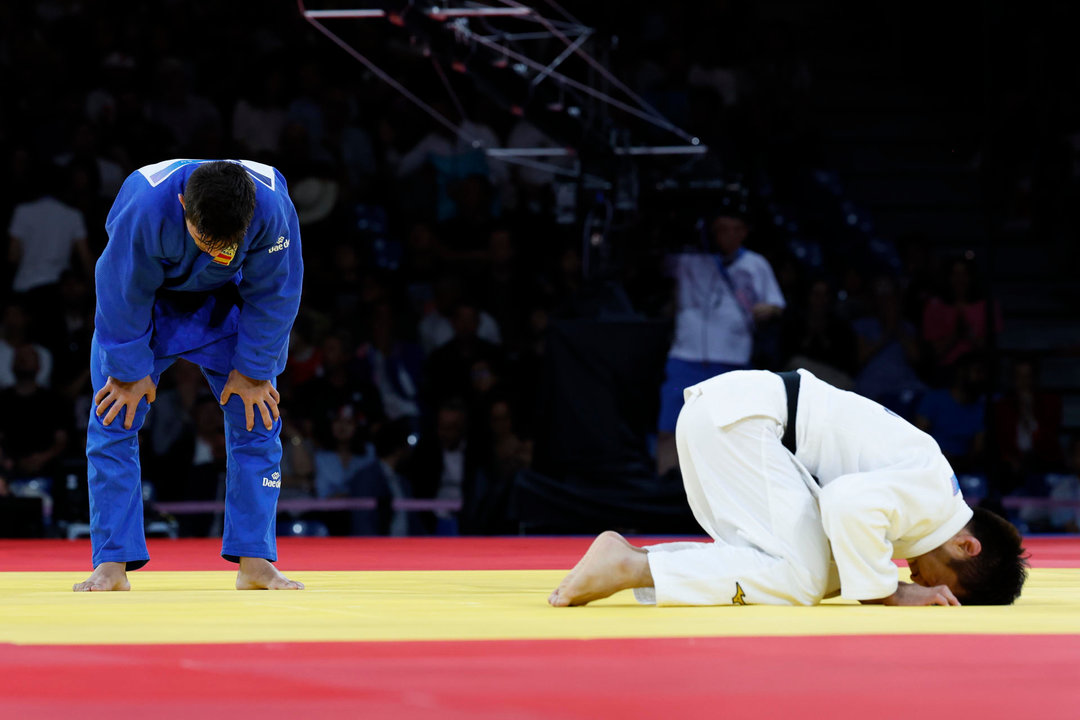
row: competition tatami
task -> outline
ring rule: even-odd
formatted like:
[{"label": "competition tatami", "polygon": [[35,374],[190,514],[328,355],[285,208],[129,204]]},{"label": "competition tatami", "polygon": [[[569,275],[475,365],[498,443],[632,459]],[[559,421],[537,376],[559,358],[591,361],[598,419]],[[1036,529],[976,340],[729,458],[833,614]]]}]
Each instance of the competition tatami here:
[{"label": "competition tatami", "polygon": [[71,572],[5,573],[0,577],[0,642],[27,644],[99,644],[552,639],[959,633],[964,634],[1041,634],[1080,633],[1080,569],[1035,568],[1019,604],[1012,607],[973,607],[951,612],[930,608],[882,608],[830,601],[819,607],[640,607],[628,591],[582,608],[552,609],[544,600],[565,572],[532,570],[412,571],[302,571],[289,573],[309,588],[298,592],[238,592],[231,588],[235,573],[224,571],[141,572],[132,574],[132,593],[75,594],[69,588],[83,576]]},{"label": "competition tatami", "polygon": [[1080,666],[1080,538],[1030,539],[1033,575],[1015,607],[887,608],[830,601],[819,607],[653,607],[637,605],[628,591],[582,608],[550,608],[545,597],[590,542],[588,538],[510,538],[506,539],[283,539],[279,565],[309,588],[298,592],[239,592],[232,589],[236,567],[217,558],[218,542],[205,540],[151,542],[152,565],[131,575],[131,593],[75,594],[69,588],[89,572],[87,545],[53,541],[0,541],[0,713],[0,717],[117,717],[153,708],[158,718],[313,717],[478,718],[645,718],[698,716],[705,706],[739,717],[905,717],[916,695],[943,712],[962,716],[1072,718],[1080,702],[1074,671]]}]

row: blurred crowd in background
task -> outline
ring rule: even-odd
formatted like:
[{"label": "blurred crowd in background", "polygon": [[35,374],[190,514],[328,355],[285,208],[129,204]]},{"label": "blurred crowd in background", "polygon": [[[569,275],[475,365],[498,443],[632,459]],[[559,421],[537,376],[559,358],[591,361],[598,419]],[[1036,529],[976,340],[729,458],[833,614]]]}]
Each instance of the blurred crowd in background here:
[{"label": "blurred crowd in background", "polygon": [[[85,480],[84,440],[91,404],[88,355],[94,320],[94,261],[105,245],[104,219],[124,177],[140,166],[172,157],[254,159],[281,169],[300,217],[306,270],[304,294],[281,384],[284,448],[281,499],[381,496],[431,498],[462,503],[459,511],[380,515],[366,524],[347,512],[297,515],[334,534],[516,533],[512,507],[514,478],[532,465],[546,333],[553,319],[590,313],[582,297],[598,284],[616,289],[636,317],[671,320],[672,358],[709,369],[806,367],[831,383],[877,400],[932,434],[975,496],[995,498],[1021,494],[1079,498],[1080,438],[1063,426],[1062,397],[1040,388],[1039,355],[997,356],[994,340],[1006,323],[976,251],[937,248],[920,232],[875,239],[848,220],[842,195],[818,169],[814,68],[793,25],[756,16],[746,3],[717,3],[701,20],[696,2],[638,3],[616,23],[620,49],[608,59],[614,71],[675,122],[712,149],[695,168],[716,181],[690,197],[642,191],[619,211],[598,248],[582,234],[583,195],[552,172],[498,162],[443,129],[308,28],[291,3],[95,3],[55,1],[0,6],[0,214],[7,240],[0,266],[0,496],[37,493],[56,503],[51,530],[81,519],[86,507],[56,498]],[[141,440],[143,474],[159,501],[221,498],[225,458],[222,413],[196,367],[182,361],[164,375]],[[446,100],[436,105],[489,147],[557,146],[541,129],[464,89],[465,118]],[[409,87],[441,92],[431,70],[371,25],[355,33]],[[1076,530],[1077,509],[1067,506],[1023,516],[1030,530]],[[653,163],[640,172],[642,188],[677,184],[687,161]],[[836,225],[815,218],[798,226],[800,204],[817,195],[837,205]],[[212,515],[179,518],[184,534],[214,533]],[[671,471],[660,427],[650,440],[659,475]],[[1022,219],[1025,205],[1006,191],[1003,203]],[[636,388],[661,406],[659,377],[655,386]],[[735,301],[717,314],[714,305],[726,292]],[[764,260],[741,276],[747,257]],[[704,327],[710,340],[685,339]]]}]

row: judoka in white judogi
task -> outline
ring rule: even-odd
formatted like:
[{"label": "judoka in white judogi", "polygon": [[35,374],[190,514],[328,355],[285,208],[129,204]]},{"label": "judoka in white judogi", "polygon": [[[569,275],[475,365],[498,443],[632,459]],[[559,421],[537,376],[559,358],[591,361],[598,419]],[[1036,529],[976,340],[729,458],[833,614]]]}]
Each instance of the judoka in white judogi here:
[{"label": "judoka in white judogi", "polygon": [[686,389],[676,431],[679,460],[691,510],[714,542],[661,544],[646,548],[654,587],[634,589],[639,602],[666,605],[767,604],[811,605],[838,592],[848,600],[873,600],[888,597],[898,590],[898,574],[892,559],[917,557],[941,545],[966,526],[973,513],[963,499],[955,475],[933,439],[875,402],[834,388],[801,369],[794,456],[781,442],[788,416],[786,389],[779,375],[763,371],[733,371]]}]

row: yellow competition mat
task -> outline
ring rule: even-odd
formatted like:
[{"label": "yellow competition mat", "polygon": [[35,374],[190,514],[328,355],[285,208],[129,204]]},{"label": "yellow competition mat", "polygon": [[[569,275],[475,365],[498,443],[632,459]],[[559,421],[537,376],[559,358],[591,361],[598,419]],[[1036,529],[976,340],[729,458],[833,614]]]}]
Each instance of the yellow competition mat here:
[{"label": "yellow competition mat", "polygon": [[236,574],[228,571],[140,572],[131,575],[133,591],[113,593],[72,593],[69,588],[86,573],[62,572],[0,572],[0,642],[22,644],[123,644],[329,641],[382,641],[840,635],[875,634],[1080,634],[1080,569],[1034,568],[1019,603],[1010,607],[961,607],[883,608],[831,600],[818,607],[654,607],[638,605],[629,591],[580,608],[550,608],[545,598],[566,573],[561,570],[411,571],[315,571],[289,573],[309,587],[297,592],[235,591],[232,586]]}]

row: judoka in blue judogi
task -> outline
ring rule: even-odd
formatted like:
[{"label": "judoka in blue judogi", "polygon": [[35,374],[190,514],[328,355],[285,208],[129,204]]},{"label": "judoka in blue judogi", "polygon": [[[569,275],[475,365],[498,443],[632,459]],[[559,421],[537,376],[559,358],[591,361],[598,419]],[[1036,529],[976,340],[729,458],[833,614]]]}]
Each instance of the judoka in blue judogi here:
[{"label": "judoka in blue judogi", "polygon": [[289,335],[300,303],[303,268],[298,220],[282,174],[270,166],[250,161],[213,161],[175,159],[140,168],[125,181],[105,222],[110,239],[96,266],[97,308],[90,369],[96,402],[88,425],[87,450],[94,574],[75,590],[128,589],[125,571],[142,567],[149,559],[144,533],[138,435],[162,373],[180,357],[197,364],[224,407],[227,448],[226,505],[222,557],[241,564],[237,587],[303,587],[285,578],[270,563],[276,561],[275,519],[280,483],[281,443],[276,378],[285,368]]}]

